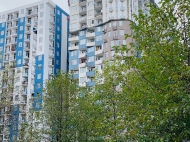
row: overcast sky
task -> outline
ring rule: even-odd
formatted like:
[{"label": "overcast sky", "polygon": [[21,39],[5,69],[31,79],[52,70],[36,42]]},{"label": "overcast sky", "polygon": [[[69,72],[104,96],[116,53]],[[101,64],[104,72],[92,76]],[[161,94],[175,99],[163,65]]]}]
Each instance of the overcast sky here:
[{"label": "overcast sky", "polygon": [[[29,4],[35,2],[40,1],[41,0],[0,0],[0,12],[1,12],[15,8],[21,6]],[[52,1],[62,8],[62,9],[68,13],[69,13],[68,0],[52,0]],[[155,2],[159,2],[161,0],[155,0]]]}]

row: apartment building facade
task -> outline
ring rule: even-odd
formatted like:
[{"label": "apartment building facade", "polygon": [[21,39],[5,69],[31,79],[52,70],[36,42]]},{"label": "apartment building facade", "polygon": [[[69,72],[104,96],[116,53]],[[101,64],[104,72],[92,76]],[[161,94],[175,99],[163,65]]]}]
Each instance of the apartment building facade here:
[{"label": "apartment building facade", "polygon": [[[54,74],[61,70],[66,72],[68,67],[67,60],[68,41],[69,23],[69,15],[52,1],[48,0],[43,0],[38,2],[0,13],[0,73],[2,86],[0,86],[0,98],[2,102],[5,91],[9,96],[11,105],[0,105],[0,141],[16,141],[18,138],[18,131],[22,122],[25,122],[27,118],[27,112],[31,104],[30,103],[31,98],[34,98],[32,106],[33,105],[34,109],[39,110],[41,109],[42,99],[42,91],[45,81],[51,78],[53,74]],[[10,79],[8,78],[2,78],[8,69],[13,75],[11,84],[12,88],[8,88],[9,84],[8,83]]]},{"label": "apartment building facade", "polygon": [[148,9],[147,11],[146,6],[149,2],[155,3],[153,0],[69,0],[70,12],[70,24],[69,51],[69,70],[73,72],[75,78],[79,79],[79,86],[88,86],[90,87],[94,86],[94,71],[96,67],[100,72],[103,67],[103,62],[114,58],[115,51],[113,46],[117,46],[129,44],[131,40],[125,40],[125,34],[131,34],[130,26],[130,22],[134,21],[132,14],[138,14],[138,10],[143,10],[143,12],[148,13]]}]

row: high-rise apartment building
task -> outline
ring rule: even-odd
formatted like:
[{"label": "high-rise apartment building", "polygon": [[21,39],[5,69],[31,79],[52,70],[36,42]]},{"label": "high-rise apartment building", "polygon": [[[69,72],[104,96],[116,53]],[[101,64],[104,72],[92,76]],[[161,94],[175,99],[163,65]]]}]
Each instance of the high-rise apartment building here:
[{"label": "high-rise apartment building", "polygon": [[103,65],[103,61],[112,59],[115,53],[113,46],[117,45],[128,44],[130,41],[130,39],[126,40],[125,38],[125,34],[130,34],[131,32],[130,28],[130,24],[133,20],[133,14],[138,14],[138,10],[143,10],[143,12],[148,13],[148,11],[146,8],[146,4],[149,2],[155,3],[153,0],[69,0],[70,12],[70,35],[69,42],[70,42],[69,49],[69,70],[74,72],[74,77],[79,79],[79,86],[88,86],[90,87],[94,85],[93,76],[94,78],[94,69],[96,68],[101,72]]},{"label": "high-rise apartment building", "polygon": [[[44,86],[44,82],[49,79],[52,75],[60,70],[67,71],[68,66],[67,63],[68,36],[69,28],[69,15],[58,6],[49,0],[43,0],[38,2],[0,13],[0,78],[1,76],[0,96],[1,102],[6,101],[3,96],[8,96],[10,104],[4,105],[0,104],[0,141],[15,141],[18,137],[18,130],[22,122],[26,121],[28,107],[29,109],[30,99],[34,96],[34,109],[38,110],[41,108],[42,98],[42,89]],[[12,74],[12,79],[9,78]]]}]

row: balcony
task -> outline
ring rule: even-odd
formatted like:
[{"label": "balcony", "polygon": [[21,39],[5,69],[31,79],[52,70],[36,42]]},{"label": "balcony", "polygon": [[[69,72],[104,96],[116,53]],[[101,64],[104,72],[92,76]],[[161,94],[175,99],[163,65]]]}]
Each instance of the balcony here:
[{"label": "balcony", "polygon": [[29,51],[30,50],[30,46],[28,45],[26,45],[24,49],[25,51]]},{"label": "balcony", "polygon": [[54,61],[49,61],[49,66],[52,67],[54,66]]},{"label": "balcony", "polygon": [[26,28],[25,32],[26,34],[30,34],[31,29],[30,28]]},{"label": "balcony", "polygon": [[99,12],[95,14],[95,18],[97,19],[101,19],[102,17],[102,12]]},{"label": "balcony", "polygon": [[122,11],[126,10],[125,9],[125,7],[123,6],[119,9]]},{"label": "balcony", "polygon": [[114,8],[113,10],[113,7],[110,7],[109,10],[109,12],[113,12]]},{"label": "balcony", "polygon": [[79,77],[79,74],[75,74],[72,76],[76,79],[80,78]]},{"label": "balcony", "polygon": [[18,28],[18,24],[17,23],[13,23],[15,24],[12,24],[12,28],[14,29]]},{"label": "balcony", "polygon": [[50,32],[53,33],[54,33],[54,28],[55,30],[54,26],[51,26],[49,29]]},{"label": "balcony", "polygon": [[31,11],[28,11],[26,14],[27,17],[31,17],[39,15],[38,14],[38,13],[37,9],[35,9]]},{"label": "balcony", "polygon": [[83,62],[79,64],[79,68],[82,67],[86,67],[86,62]]},{"label": "balcony", "polygon": [[50,41],[53,41],[54,39],[53,35],[50,35],[49,38]]},{"label": "balcony", "polygon": [[38,22],[38,18],[34,18],[34,22],[37,23]]},{"label": "balcony", "polygon": [[29,63],[27,62],[23,64],[24,69],[25,68],[28,68],[29,67]]},{"label": "balcony", "polygon": [[54,10],[50,10],[50,15],[53,16],[55,15],[55,11]]},{"label": "balcony", "polygon": [[54,58],[54,53],[52,52],[49,53],[49,58]]},{"label": "balcony", "polygon": [[83,15],[86,14],[87,10],[86,8],[83,8],[79,10],[79,14]]},{"label": "balcony", "polygon": [[7,30],[8,29],[12,28],[12,24],[8,24],[7,26]]},{"label": "balcony", "polygon": [[95,32],[87,32],[86,35],[87,39],[89,37],[95,37]]},{"label": "balcony", "polygon": [[17,31],[13,31],[12,34],[12,36],[16,37],[17,35]]},{"label": "balcony", "polygon": [[25,86],[29,85],[28,84],[28,81],[22,81],[22,85]]},{"label": "balcony", "polygon": [[15,44],[16,46],[17,40],[11,40],[11,44]]},{"label": "balcony", "polygon": [[94,46],[95,45],[95,41],[90,41],[86,43],[86,46]]},{"label": "balcony", "polygon": [[76,45],[72,45],[68,47],[70,48],[67,50],[75,50],[79,49],[79,46],[78,45],[74,46]]},{"label": "balcony", "polygon": [[25,37],[25,42],[30,42],[30,37]]},{"label": "balcony", "polygon": [[87,81],[87,86],[91,87],[95,85],[95,82],[93,81],[89,81],[88,83]]},{"label": "balcony", "polygon": [[99,49],[95,51],[95,55],[98,55],[103,54],[103,49]]},{"label": "balcony", "polygon": [[80,23],[86,23],[87,17],[85,15],[83,18],[82,16],[79,20]]},{"label": "balcony", "polygon": [[114,0],[109,0],[110,3],[114,2],[112,1]]},{"label": "balcony", "polygon": [[31,26],[31,21],[26,21],[26,26]]},{"label": "balcony", "polygon": [[27,59],[29,59],[29,55],[25,55],[24,58],[25,59],[29,60]]},{"label": "balcony", "polygon": [[87,25],[83,25],[82,24],[81,29],[83,29],[87,28]]},{"label": "balcony", "polygon": [[79,0],[79,6],[85,6],[86,4],[86,0]]},{"label": "balcony", "polygon": [[101,9],[102,7],[102,3],[99,3],[95,4],[95,9],[98,10],[96,9]]},{"label": "balcony", "polygon": [[50,19],[50,24],[55,24],[55,23],[54,19]]},{"label": "balcony", "polygon": [[90,72],[86,72],[86,76],[93,77],[95,75],[94,71],[88,71]]},{"label": "balcony", "polygon": [[15,47],[11,47],[10,52],[16,53],[14,52],[16,52],[16,48]]},{"label": "balcony", "polygon": [[95,62],[95,64],[102,64],[103,62],[103,58],[101,59],[97,59]]},{"label": "balcony", "polygon": [[119,36],[115,35],[113,36],[113,40],[117,40],[119,38],[117,37]]},{"label": "balcony", "polygon": [[69,41],[73,41],[74,42],[79,41],[79,36],[77,35],[72,35],[69,39]]},{"label": "balcony", "polygon": [[81,53],[79,54],[79,58],[85,58],[86,56],[86,52]]}]

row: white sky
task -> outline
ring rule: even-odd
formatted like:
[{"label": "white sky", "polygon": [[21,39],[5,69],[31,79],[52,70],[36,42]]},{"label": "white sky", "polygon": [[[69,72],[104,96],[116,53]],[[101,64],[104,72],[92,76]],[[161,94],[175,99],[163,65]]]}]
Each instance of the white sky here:
[{"label": "white sky", "polygon": [[[6,11],[11,9],[16,8],[20,6],[22,6],[32,3],[40,1],[41,0],[0,0],[0,12]],[[66,12],[69,13],[68,0],[51,0],[60,7]]]},{"label": "white sky", "polygon": [[[15,8],[21,6],[29,4],[34,2],[41,1],[39,0],[0,0],[0,12],[1,12]],[[68,0],[52,0],[53,2],[59,6],[65,11],[68,13],[69,13]],[[155,2],[159,2],[161,0],[155,0]]]}]

